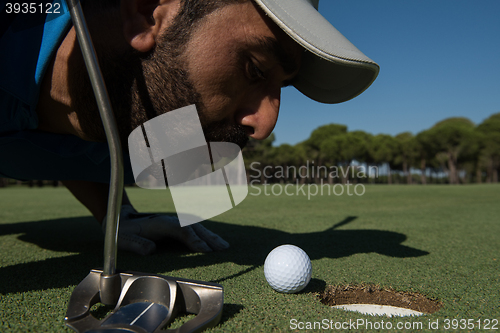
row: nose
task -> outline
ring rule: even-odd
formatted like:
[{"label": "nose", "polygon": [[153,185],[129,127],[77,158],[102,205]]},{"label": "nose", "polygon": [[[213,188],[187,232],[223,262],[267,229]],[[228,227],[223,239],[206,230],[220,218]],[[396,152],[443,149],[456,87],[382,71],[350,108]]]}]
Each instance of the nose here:
[{"label": "nose", "polygon": [[237,116],[236,122],[248,128],[247,134],[251,137],[258,140],[262,140],[268,137],[272,133],[277,121],[279,112],[281,95],[281,89],[277,88],[259,96],[248,96],[246,105]]}]

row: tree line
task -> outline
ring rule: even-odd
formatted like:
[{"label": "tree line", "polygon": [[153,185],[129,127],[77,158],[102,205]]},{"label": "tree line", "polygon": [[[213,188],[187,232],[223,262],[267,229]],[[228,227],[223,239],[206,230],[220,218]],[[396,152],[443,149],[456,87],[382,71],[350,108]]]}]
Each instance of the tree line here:
[{"label": "tree line", "polygon": [[500,113],[495,113],[478,125],[468,119],[461,117],[448,118],[415,135],[409,132],[404,132],[393,136],[385,134],[372,135],[363,131],[348,131],[347,126],[339,124],[330,124],[319,127],[313,131],[308,139],[295,145],[284,144],[274,147],[275,134],[262,141],[251,140],[243,152],[249,181],[260,183],[341,183],[347,182],[424,184],[433,183],[462,184],[467,183],[497,183],[500,169]]},{"label": "tree line", "polygon": [[[262,141],[251,139],[243,151],[248,180],[254,183],[331,183],[398,183],[417,184],[440,183],[456,184],[465,183],[498,183],[500,167],[500,112],[492,115],[477,126],[467,118],[460,117],[448,118],[415,135],[409,132],[404,132],[393,136],[385,134],[372,135],[363,131],[348,131],[347,126],[339,124],[330,124],[319,127],[313,131],[308,139],[295,145],[284,144],[274,147],[275,134]],[[60,185],[57,181],[38,181],[22,182],[0,178],[0,187],[10,184],[28,184],[29,186]]]}]

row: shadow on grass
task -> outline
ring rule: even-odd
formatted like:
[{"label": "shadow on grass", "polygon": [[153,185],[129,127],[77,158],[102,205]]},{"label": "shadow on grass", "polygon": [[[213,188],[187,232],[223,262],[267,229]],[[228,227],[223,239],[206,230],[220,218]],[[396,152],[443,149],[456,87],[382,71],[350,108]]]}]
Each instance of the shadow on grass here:
[{"label": "shadow on grass", "polygon": [[300,293],[319,293],[324,291],[326,287],[326,282],[323,280],[312,278],[309,283]]},{"label": "shadow on grass", "polygon": [[238,304],[224,303],[223,311],[220,322],[219,322],[218,326],[220,326],[224,323],[232,318],[244,309],[244,305]]},{"label": "shadow on grass", "polygon": [[[158,251],[149,257],[145,257],[121,251],[118,257],[118,268],[126,270],[165,274],[170,271],[194,267],[208,266],[228,262],[249,267],[236,274],[229,275],[214,281],[219,283],[243,275],[256,268],[262,266],[267,255],[274,247],[284,244],[294,244],[304,249],[312,260],[323,258],[340,258],[359,253],[376,253],[396,258],[417,257],[429,254],[428,252],[402,245],[407,238],[404,234],[389,231],[373,230],[337,230],[337,228],[354,221],[357,217],[347,217],[326,230],[308,233],[289,233],[278,230],[210,221],[202,222],[205,226],[230,242],[231,248],[222,252],[185,256],[189,253],[184,245],[171,240],[166,240],[158,245]],[[0,225],[0,235],[19,234],[18,238],[23,241],[34,244],[44,249],[61,252],[63,256],[39,261],[27,262],[0,268],[0,294],[67,287],[78,284],[88,273],[91,268],[102,267],[103,237],[99,227],[91,217],[72,218]],[[26,254],[28,258],[34,249],[28,248]]]}]

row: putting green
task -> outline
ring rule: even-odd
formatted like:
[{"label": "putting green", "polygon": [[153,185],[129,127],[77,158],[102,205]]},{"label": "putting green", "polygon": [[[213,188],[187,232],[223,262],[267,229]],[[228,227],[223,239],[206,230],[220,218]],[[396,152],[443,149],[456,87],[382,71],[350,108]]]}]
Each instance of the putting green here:
[{"label": "putting green", "polygon": [[[158,252],[148,257],[121,252],[118,258],[118,268],[221,283],[225,290],[225,302],[222,322],[212,331],[285,331],[321,325],[360,321],[367,325],[379,322],[383,320],[397,330],[398,324],[413,323],[412,330],[435,331],[436,322],[439,330],[460,330],[463,323],[475,330],[486,325],[500,327],[500,265],[500,185],[430,186],[367,186],[363,195],[308,195],[288,186],[288,196],[282,191],[280,196],[273,195],[271,186],[266,193],[262,187],[250,189],[250,194],[239,206],[203,224],[230,242],[231,248],[221,253],[191,254],[178,243],[167,241],[159,245]],[[1,332],[67,332],[63,319],[72,290],[93,268],[102,266],[102,234],[99,226],[86,210],[63,188],[37,188],[12,187],[0,189],[0,286]],[[443,302],[442,308],[434,314],[417,317],[376,317],[330,308],[319,301],[318,294],[329,285],[358,285],[371,284],[407,292],[416,292]],[[272,290],[264,279],[263,266],[266,255],[275,247],[284,244],[293,244],[305,249],[312,261],[312,279],[308,287],[300,294],[280,294]],[[167,192],[129,188],[128,192],[138,211],[173,212],[173,206]],[[180,318],[176,325],[192,317]],[[360,325],[356,329],[371,329]]]}]

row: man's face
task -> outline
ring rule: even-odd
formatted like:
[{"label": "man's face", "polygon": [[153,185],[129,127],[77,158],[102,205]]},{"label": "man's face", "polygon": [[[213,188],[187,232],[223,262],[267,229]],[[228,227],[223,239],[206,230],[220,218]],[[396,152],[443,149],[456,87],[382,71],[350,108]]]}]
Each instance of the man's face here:
[{"label": "man's face", "polygon": [[258,139],[264,139],[270,135],[276,123],[279,110],[281,88],[289,82],[297,73],[300,63],[302,48],[289,37],[256,7],[253,2],[248,2],[226,6],[206,17],[200,26],[196,29],[187,45],[182,59],[189,74],[189,79],[202,101],[202,122],[209,124],[222,124],[243,127],[246,135]]},{"label": "man's face", "polygon": [[[263,140],[272,132],[277,120],[280,103],[280,90],[297,74],[303,49],[290,38],[251,2],[251,1],[224,6],[208,14],[193,28],[186,32],[186,27],[182,28],[182,15],[178,15],[174,23],[159,36],[155,49],[146,56],[132,50],[118,55],[104,51],[101,57],[103,70],[117,118],[118,125],[123,139],[135,128],[155,116],[195,103],[207,141],[220,141],[233,142],[243,147],[250,137]],[[90,113],[82,112],[80,123],[90,137],[102,139],[102,135],[95,126],[96,109],[94,105],[94,116],[83,116]],[[88,102],[92,93],[88,83],[85,93],[79,88],[76,103],[82,109],[92,109]],[[78,82],[87,78],[83,72],[73,80]],[[187,33],[187,41],[179,42],[179,36]]]}]

